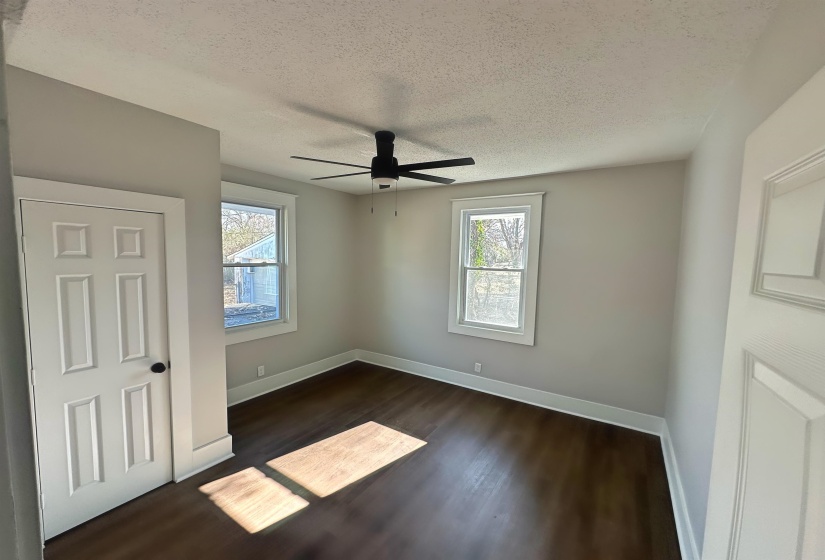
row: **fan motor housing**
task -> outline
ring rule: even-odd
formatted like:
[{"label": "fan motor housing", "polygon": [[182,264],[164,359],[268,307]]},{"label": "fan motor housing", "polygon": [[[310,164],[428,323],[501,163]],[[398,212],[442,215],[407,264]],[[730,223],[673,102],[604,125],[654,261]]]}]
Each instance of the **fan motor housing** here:
[{"label": "fan motor housing", "polygon": [[[389,158],[385,158],[378,156],[372,158],[371,169],[371,178],[391,178],[397,181],[399,177],[398,168],[398,162],[395,157]],[[379,188],[382,189],[388,188],[392,185],[379,184]]]}]

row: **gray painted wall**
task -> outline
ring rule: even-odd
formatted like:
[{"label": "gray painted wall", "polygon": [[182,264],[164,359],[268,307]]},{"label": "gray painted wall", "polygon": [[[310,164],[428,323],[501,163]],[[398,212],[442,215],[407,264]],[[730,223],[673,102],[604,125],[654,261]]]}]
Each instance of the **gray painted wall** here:
[{"label": "gray painted wall", "polygon": [[230,166],[223,165],[222,176],[225,181],[274,190],[296,195],[297,233],[298,299],[299,326],[297,331],[268,338],[227,346],[226,353],[228,388],[234,387],[257,380],[257,366],[264,365],[269,376],[353,349],[356,341],[354,331],[356,270],[353,264],[356,252],[355,234],[356,196]]},{"label": "gray painted wall", "polygon": [[3,25],[0,21],[0,264],[0,369],[0,559],[28,559],[41,557],[37,487],[29,404],[27,368],[15,224],[7,110]]},{"label": "gray painted wall", "polygon": [[[375,213],[371,215],[369,194],[358,198],[358,292],[359,348],[470,373],[475,362],[483,363],[483,376],[507,382],[654,415],[663,415],[679,241],[684,162],[668,162],[400,192],[398,218],[393,216],[394,194],[375,195]],[[450,198],[534,192],[545,191],[536,334],[535,347],[481,339],[447,332],[451,211]]]},{"label": "gray painted wall", "polygon": [[15,175],[183,198],[186,204],[189,293],[189,311],[191,342],[193,443],[196,448],[227,434],[223,316],[221,295],[222,277],[218,264],[221,260],[220,203],[220,153],[218,132],[189,122],[13,67],[8,67],[8,93],[12,150]]},{"label": "gray painted wall", "polygon": [[821,0],[786,0],[778,8],[747,63],[729,87],[688,163],[684,199],[677,297],[666,415],[685,492],[691,522],[700,550],[703,540],[726,323],[744,144],[748,134],[825,64],[825,3]]}]

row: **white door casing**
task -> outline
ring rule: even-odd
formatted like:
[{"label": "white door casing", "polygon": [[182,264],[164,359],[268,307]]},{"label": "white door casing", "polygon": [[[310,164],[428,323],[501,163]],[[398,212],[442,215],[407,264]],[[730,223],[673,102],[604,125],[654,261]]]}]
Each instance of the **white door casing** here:
[{"label": "white door casing", "polygon": [[[24,321],[28,330],[27,294],[22,246],[21,205],[25,200],[64,203],[90,207],[119,209],[160,214],[164,217],[163,230],[166,259],[165,266],[166,277],[169,356],[173,366],[169,371],[171,390],[172,443],[174,480],[179,481],[233,456],[231,435],[227,434],[209,443],[197,447],[193,447],[191,354],[192,350],[189,322],[190,300],[189,295],[186,205],[184,200],[179,198],[19,176],[14,176],[15,212],[19,244],[19,259],[21,266],[21,289],[24,294]],[[31,353],[28,347],[27,356],[31,367]],[[31,406],[34,411],[33,394],[30,393]],[[38,487],[41,482],[38,464]]]},{"label": "white door casing", "polygon": [[704,560],[825,560],[825,72],[824,68],[751,134],[746,144],[727,330],[703,556]]},{"label": "white door casing", "polygon": [[163,217],[159,214],[24,200],[21,204],[29,334],[45,538],[49,538],[173,479],[172,470],[169,373],[151,373],[152,363],[167,364],[168,356],[163,230]]}]

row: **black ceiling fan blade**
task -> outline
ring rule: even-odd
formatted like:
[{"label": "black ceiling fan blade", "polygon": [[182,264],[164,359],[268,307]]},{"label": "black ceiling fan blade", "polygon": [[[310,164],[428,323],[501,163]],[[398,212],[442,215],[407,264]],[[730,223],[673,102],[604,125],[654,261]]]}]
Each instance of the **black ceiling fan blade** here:
[{"label": "black ceiling fan blade", "polygon": [[299,156],[291,156],[291,158],[296,159],[319,162],[352,167],[366,169],[372,169],[368,166],[354,164],[339,162],[326,160],[311,158]]},{"label": "black ceiling fan blade", "polygon": [[399,172],[406,171],[410,171],[426,169],[431,169],[461,166],[474,165],[475,163],[474,159],[470,157],[461,158],[424,162],[400,165],[398,167]]},{"label": "black ceiling fan blade", "polygon": [[441,177],[424,174],[417,173],[406,171],[399,171],[399,175],[405,177],[444,184],[452,184],[456,180]]},{"label": "black ceiling fan blade", "polygon": [[368,174],[371,172],[367,171],[363,171],[365,172],[361,172],[346,174],[332,176],[318,177],[310,179],[311,180],[318,180],[336,178],[354,176]]}]

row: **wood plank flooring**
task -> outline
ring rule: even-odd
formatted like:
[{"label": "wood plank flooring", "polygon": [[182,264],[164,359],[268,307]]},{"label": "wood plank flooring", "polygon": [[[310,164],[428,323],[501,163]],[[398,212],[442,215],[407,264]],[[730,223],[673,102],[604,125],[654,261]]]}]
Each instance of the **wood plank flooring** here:
[{"label": "wood plank flooring", "polygon": [[[659,438],[652,436],[532,406],[376,366],[357,362],[228,409],[236,457],[178,484],[164,486],[47,542],[46,559],[337,559],[445,559],[670,560],[680,556]],[[321,499],[265,465],[268,461],[371,420],[428,442],[424,446],[366,478]],[[198,490],[200,486],[253,466],[310,502],[303,510],[257,533],[249,534]]]}]

